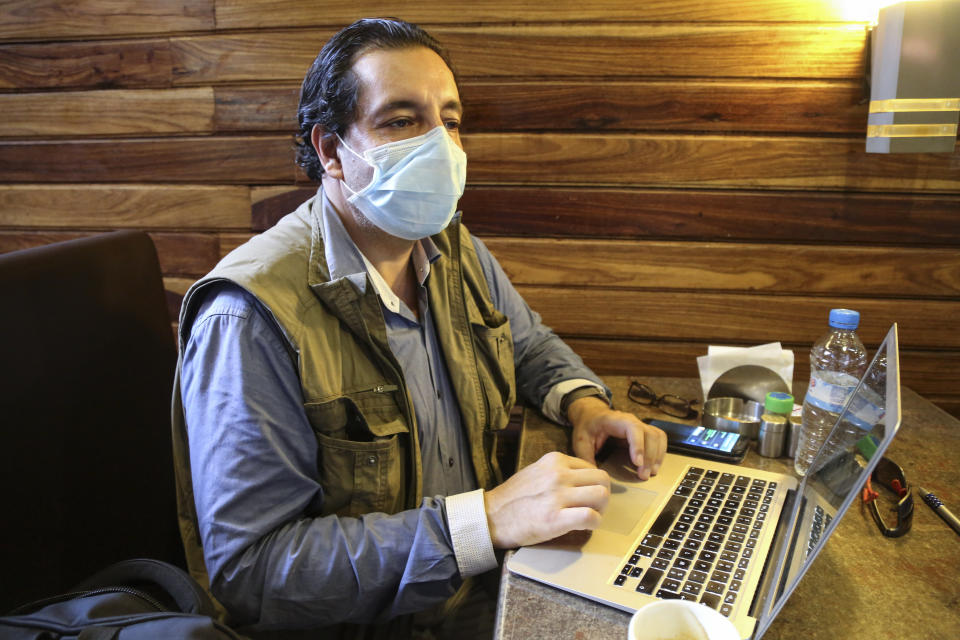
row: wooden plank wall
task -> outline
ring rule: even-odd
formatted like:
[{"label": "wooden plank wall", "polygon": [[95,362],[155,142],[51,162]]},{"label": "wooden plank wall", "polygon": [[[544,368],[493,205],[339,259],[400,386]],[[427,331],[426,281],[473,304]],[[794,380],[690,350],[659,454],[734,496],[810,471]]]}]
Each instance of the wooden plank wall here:
[{"label": "wooden plank wall", "polygon": [[291,140],[299,82],[321,45],[338,27],[364,15],[396,15],[421,23],[448,45],[462,77],[469,173],[464,218],[488,243],[529,303],[601,373],[696,376],[695,358],[710,344],[749,345],[778,340],[797,353],[796,381],[806,378],[808,347],[825,328],[828,308],[843,305],[863,312],[862,339],[874,348],[892,321],[901,323],[903,381],[958,416],[960,408],[960,154],[868,155],[864,153],[867,24],[840,0],[655,0],[639,3],[623,0],[475,0],[471,3],[287,0],[13,0],[0,5],[0,252],[117,228],[145,228],[157,244],[173,309],[189,284],[232,248],[288,211],[310,190],[292,162]]}]

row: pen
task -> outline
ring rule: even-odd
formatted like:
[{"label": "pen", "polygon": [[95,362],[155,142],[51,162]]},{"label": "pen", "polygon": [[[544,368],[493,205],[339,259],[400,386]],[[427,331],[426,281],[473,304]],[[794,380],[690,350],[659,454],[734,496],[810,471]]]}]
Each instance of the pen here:
[{"label": "pen", "polygon": [[922,487],[916,487],[923,500],[950,526],[960,535],[960,520],[945,507],[940,499],[935,496],[932,492],[929,492]]}]

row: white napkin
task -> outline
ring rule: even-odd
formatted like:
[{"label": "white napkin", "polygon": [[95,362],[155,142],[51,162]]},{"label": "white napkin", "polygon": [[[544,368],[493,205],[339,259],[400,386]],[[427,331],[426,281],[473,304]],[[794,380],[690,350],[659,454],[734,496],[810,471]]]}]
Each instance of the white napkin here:
[{"label": "white napkin", "polygon": [[792,388],[794,353],[790,350],[782,349],[781,343],[776,342],[749,347],[709,346],[707,355],[697,358],[704,400],[706,400],[710,389],[721,375],[732,368],[743,365],[756,365],[765,367],[773,371],[783,379],[788,389]]}]

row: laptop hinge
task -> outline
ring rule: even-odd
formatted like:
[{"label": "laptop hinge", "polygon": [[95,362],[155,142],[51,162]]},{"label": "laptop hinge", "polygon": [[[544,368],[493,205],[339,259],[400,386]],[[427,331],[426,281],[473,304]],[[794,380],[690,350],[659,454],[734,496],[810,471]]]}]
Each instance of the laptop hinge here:
[{"label": "laptop hinge", "polygon": [[[798,494],[796,490],[792,489],[787,492],[774,535],[774,545],[769,549],[753,601],[748,614],[759,621],[764,616],[770,612],[773,604],[784,590],[789,567],[786,559],[791,558],[795,550],[800,527],[794,525],[792,535],[786,535],[791,525],[794,503]],[[795,522],[800,522],[807,498],[802,498],[800,512]],[[771,593],[774,582],[778,583],[775,595]],[[789,551],[784,553],[786,545],[789,545]]]}]

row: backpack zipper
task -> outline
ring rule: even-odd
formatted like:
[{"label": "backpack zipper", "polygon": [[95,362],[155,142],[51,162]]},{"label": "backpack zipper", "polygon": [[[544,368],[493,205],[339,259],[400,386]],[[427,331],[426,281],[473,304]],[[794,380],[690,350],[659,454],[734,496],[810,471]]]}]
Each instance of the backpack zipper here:
[{"label": "backpack zipper", "polygon": [[9,615],[28,615],[46,606],[74,599],[112,593],[123,593],[134,596],[142,600],[160,612],[167,612],[171,611],[151,596],[141,591],[128,587],[119,586],[115,587],[105,587],[89,590],[66,593],[25,604],[11,611]]}]

